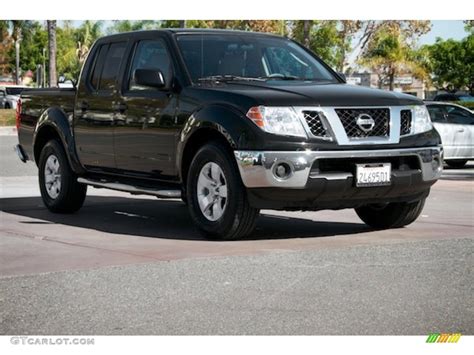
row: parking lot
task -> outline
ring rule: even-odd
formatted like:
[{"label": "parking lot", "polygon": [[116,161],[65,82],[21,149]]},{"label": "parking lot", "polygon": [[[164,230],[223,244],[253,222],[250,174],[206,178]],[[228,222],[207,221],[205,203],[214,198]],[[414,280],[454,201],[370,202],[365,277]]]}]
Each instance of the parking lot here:
[{"label": "parking lot", "polygon": [[432,191],[422,215],[417,222],[403,229],[374,231],[365,226],[353,211],[289,212],[262,211],[255,233],[245,241],[215,242],[203,240],[194,229],[186,207],[180,200],[166,201],[148,197],[90,188],[84,207],[75,215],[54,215],[43,208],[37,184],[36,168],[32,163],[22,164],[13,153],[14,136],[0,136],[0,334],[410,334],[425,335],[432,332],[456,332],[474,334],[473,278],[474,224],[474,162],[459,170],[447,169]]}]

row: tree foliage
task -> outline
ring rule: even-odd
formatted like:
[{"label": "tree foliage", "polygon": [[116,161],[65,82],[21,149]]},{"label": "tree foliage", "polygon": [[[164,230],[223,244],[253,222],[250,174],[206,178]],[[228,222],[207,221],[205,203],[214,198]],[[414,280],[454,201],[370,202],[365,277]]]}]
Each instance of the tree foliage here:
[{"label": "tree foliage", "polygon": [[471,34],[461,41],[457,41],[450,39],[446,40],[442,40],[438,38],[435,44],[426,47],[429,52],[429,66],[433,76],[433,82],[439,89],[443,89],[450,92],[455,92],[459,90],[467,88],[474,95],[474,34]]},{"label": "tree foliage", "polygon": [[417,53],[415,49],[419,36],[429,31],[431,25],[429,21],[389,21],[377,22],[371,21],[366,25],[361,41],[361,54],[359,58],[359,63],[369,68],[379,76],[379,87],[385,84],[389,85],[390,90],[394,90],[394,85],[396,76],[406,73],[411,73],[412,75],[421,79],[428,79],[428,74],[425,67],[416,58]]}]

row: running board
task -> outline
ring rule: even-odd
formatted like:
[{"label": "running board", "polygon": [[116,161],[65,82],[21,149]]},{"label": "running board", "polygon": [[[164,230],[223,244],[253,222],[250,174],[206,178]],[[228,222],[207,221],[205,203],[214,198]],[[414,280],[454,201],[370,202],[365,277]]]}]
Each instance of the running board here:
[{"label": "running board", "polygon": [[83,178],[79,178],[76,180],[80,183],[100,188],[105,188],[113,190],[121,191],[129,193],[139,195],[137,194],[153,195],[160,198],[181,198],[181,190],[161,190],[149,188],[142,187],[138,187],[130,185],[114,182],[110,182],[94,180]]}]

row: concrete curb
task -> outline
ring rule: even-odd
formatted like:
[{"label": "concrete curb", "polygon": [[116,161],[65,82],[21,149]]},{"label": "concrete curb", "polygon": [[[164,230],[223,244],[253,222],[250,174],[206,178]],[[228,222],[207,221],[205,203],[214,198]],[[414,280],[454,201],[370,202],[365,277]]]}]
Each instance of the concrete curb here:
[{"label": "concrete curb", "polygon": [[17,134],[17,130],[15,126],[7,126],[5,127],[0,127],[0,136],[16,136]]}]

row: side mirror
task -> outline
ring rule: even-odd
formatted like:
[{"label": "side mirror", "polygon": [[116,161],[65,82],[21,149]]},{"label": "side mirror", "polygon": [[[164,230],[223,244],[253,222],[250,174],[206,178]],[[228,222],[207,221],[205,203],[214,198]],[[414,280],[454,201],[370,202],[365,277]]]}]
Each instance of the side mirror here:
[{"label": "side mirror", "polygon": [[134,73],[134,79],[136,84],[138,85],[157,88],[161,88],[165,87],[165,80],[164,76],[162,72],[158,70],[148,69],[136,69]]},{"label": "side mirror", "polygon": [[340,72],[336,73],[345,81],[343,82],[347,82],[346,75],[344,73]]}]

